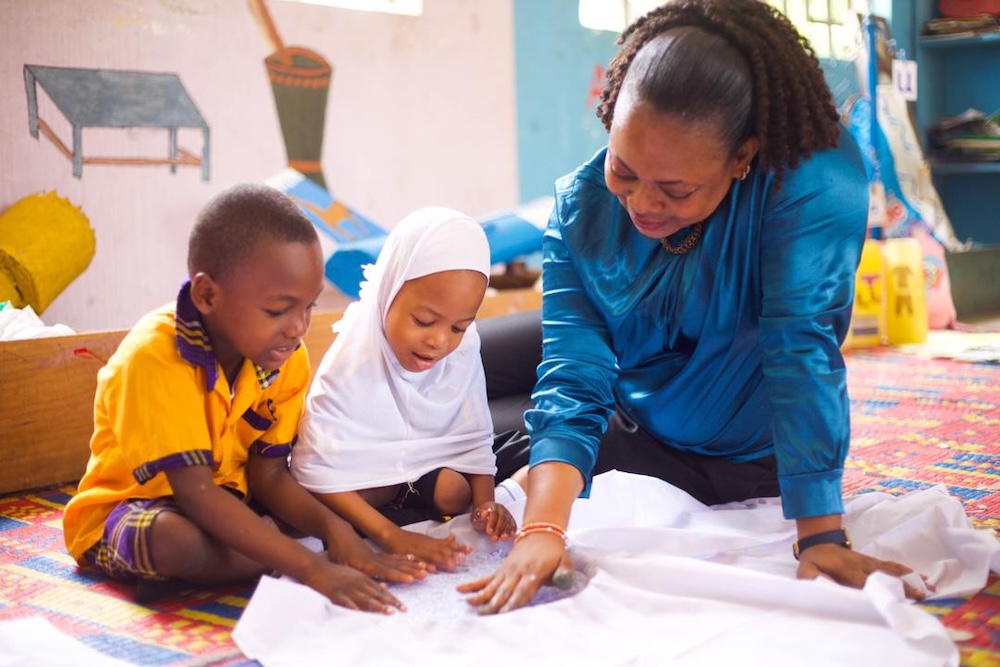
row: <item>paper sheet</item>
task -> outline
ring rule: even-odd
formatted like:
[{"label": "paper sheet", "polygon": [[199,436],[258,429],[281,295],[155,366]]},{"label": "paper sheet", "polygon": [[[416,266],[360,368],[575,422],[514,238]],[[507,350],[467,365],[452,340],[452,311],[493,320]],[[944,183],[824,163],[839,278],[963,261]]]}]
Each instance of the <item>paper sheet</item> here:
[{"label": "paper sheet", "polygon": [[[288,579],[263,578],[233,634],[238,647],[265,666],[337,664],[531,665],[540,664],[613,665],[803,665],[906,665],[910,667],[958,665],[958,651],[937,619],[905,600],[899,580],[883,575],[871,576],[864,591],[848,589],[826,581],[800,581],[795,578],[796,563],[790,555],[795,523],[783,519],[777,501],[756,501],[709,508],[657,479],[615,472],[596,477],[591,499],[576,501],[570,526],[571,552],[583,576],[577,593],[561,597],[551,588],[544,589],[545,601],[524,609],[492,617],[477,617],[452,588],[500,559],[504,550],[470,529],[467,515],[442,525],[424,523],[410,528],[438,536],[451,532],[476,549],[467,573],[431,576],[416,585],[392,587],[411,611],[386,617],[338,608],[315,592]],[[901,498],[869,493],[848,502],[846,521],[858,550],[883,558],[896,558],[927,575],[940,598],[970,593],[985,585],[988,569],[1000,570],[1000,546],[990,532],[972,530],[959,502],[939,487]],[[523,510],[523,501],[509,507],[518,520]]]}]

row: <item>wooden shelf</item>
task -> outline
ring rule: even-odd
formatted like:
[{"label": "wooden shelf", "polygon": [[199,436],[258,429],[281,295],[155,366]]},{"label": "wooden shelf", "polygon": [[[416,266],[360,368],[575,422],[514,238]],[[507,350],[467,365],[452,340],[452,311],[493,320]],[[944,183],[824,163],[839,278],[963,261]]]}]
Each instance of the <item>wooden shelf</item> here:
[{"label": "wooden shelf", "polygon": [[1000,161],[988,162],[954,162],[929,160],[928,163],[933,174],[937,175],[954,174],[975,174],[1000,173]]},{"label": "wooden shelf", "polygon": [[983,47],[1000,46],[1000,32],[989,32],[987,33],[957,33],[953,35],[927,36],[922,36],[919,42],[921,48],[932,49],[962,48],[979,46]]}]

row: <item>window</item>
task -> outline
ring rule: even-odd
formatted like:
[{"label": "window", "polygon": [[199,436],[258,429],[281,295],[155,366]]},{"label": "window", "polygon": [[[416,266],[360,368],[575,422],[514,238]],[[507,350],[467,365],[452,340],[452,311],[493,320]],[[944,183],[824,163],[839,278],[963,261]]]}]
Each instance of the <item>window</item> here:
[{"label": "window", "polygon": [[[868,12],[868,0],[764,0],[769,4],[782,11],[808,40],[819,58],[850,59],[852,53],[856,51],[854,14]],[[621,32],[629,22],[661,4],[663,0],[579,0],[579,18],[582,25],[591,29]]]},{"label": "window", "polygon": [[852,16],[858,13],[865,14],[868,10],[868,0],[764,0],[769,4],[783,12],[807,39],[819,58],[843,60],[852,59],[852,54],[857,51],[856,36],[856,21]]}]

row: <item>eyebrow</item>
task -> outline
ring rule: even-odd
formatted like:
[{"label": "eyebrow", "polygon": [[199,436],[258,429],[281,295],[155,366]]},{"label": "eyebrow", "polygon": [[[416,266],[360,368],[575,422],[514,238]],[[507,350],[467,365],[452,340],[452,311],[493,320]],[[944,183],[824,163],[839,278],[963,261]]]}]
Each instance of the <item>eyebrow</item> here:
[{"label": "eyebrow", "polygon": [[[302,301],[302,300],[295,296],[287,294],[280,294],[267,297],[268,301],[274,302],[275,301],[280,301],[288,303],[296,303]],[[320,296],[322,292],[322,288],[316,295],[316,296],[307,302],[315,302]]]},{"label": "eyebrow", "polygon": [[[425,311],[435,317],[442,320],[444,316],[433,309],[427,306],[422,305],[417,307],[417,310]],[[471,317],[456,320],[456,322],[475,321],[475,316]]]},{"label": "eyebrow", "polygon": [[[694,187],[699,187],[695,184],[691,184],[681,180],[673,180],[671,181],[654,181],[659,185],[691,185]],[[626,162],[619,157],[616,153],[612,152],[611,154],[613,159],[618,161],[623,166],[634,175],[636,174],[635,170],[630,167]]]}]

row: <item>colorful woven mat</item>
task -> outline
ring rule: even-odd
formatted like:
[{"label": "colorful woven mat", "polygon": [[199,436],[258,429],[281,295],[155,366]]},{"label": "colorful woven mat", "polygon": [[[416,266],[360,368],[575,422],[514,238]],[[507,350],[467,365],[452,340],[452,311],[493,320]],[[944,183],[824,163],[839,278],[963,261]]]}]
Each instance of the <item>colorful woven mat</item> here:
[{"label": "colorful woven mat", "polygon": [[[1000,530],[1000,365],[967,363],[943,359],[924,359],[885,348],[867,350],[852,350],[846,356],[851,403],[852,441],[844,479],[844,495],[874,491],[898,495],[943,483],[962,503],[974,527]],[[959,646],[962,666],[1000,667],[1000,581],[994,574],[985,590],[970,599],[936,600],[922,606],[941,620]]]},{"label": "colorful woven mat", "polygon": [[[845,494],[879,491],[898,494],[942,483],[962,502],[975,527],[1000,529],[1000,365],[973,364],[942,360],[926,360],[884,349],[848,352],[849,386],[852,402],[852,448],[845,475]],[[151,604],[136,604],[132,588],[79,569],[65,551],[61,531],[62,510],[74,489],[64,488],[0,498],[0,621],[40,614],[53,622],[60,630],[109,655],[138,664],[227,667],[257,665],[242,656],[229,636],[253,590],[252,586],[185,591]],[[922,606],[942,621],[960,646],[962,666],[1000,667],[1000,580],[993,576],[985,590],[968,599],[939,600]]]},{"label": "colorful woven mat", "polygon": [[141,605],[133,601],[134,587],[109,580],[90,571],[80,570],[65,549],[61,527],[63,509],[74,489],[68,487],[25,495],[0,498],[0,621],[37,615],[45,616],[61,631],[108,655],[141,665],[218,666],[257,665],[244,658],[231,639],[231,632],[252,592],[252,587],[205,590],[188,590],[153,604]]}]

